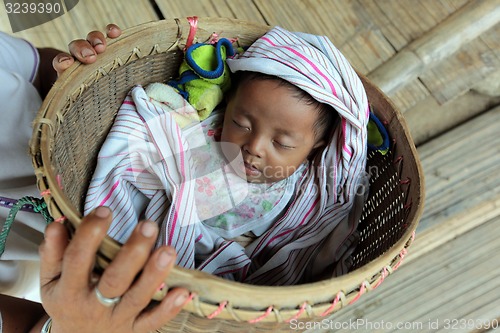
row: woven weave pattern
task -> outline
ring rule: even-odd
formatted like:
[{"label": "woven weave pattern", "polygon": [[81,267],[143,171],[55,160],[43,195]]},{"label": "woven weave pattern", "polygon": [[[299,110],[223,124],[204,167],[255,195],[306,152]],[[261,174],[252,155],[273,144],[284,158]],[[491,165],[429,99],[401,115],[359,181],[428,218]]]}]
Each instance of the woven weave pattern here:
[{"label": "woven weave pattern", "polygon": [[[354,270],[347,275],[311,284],[287,287],[268,287],[247,285],[224,280],[204,273],[178,268],[174,269],[167,282],[168,286],[183,285],[193,292],[193,299],[177,317],[161,331],[216,332],[273,332],[290,330],[289,320],[319,320],[356,300],[364,293],[375,288],[391,273],[398,268],[409,244],[421,214],[423,202],[423,181],[421,168],[404,120],[400,114],[381,92],[362,76],[373,111],[385,124],[393,141],[391,152],[385,156],[378,154],[369,155],[367,171],[371,176],[370,196],[365,206],[360,224],[361,242],[353,256]],[[77,228],[80,221],[84,197],[96,163],[96,156],[123,99],[133,85],[165,81],[176,76],[188,34],[192,29],[186,20],[171,20],[150,23],[130,29],[115,41],[110,42],[108,51],[100,56],[99,61],[91,65],[75,65],[63,74],[49,94],[42,107],[35,126],[31,149],[39,186],[54,218],[65,218],[70,229]],[[249,45],[270,28],[238,20],[199,18],[195,41],[204,42],[216,33],[220,37],[235,38],[241,46]],[[119,244],[107,238],[101,247],[97,263],[104,267],[119,249]]]}]

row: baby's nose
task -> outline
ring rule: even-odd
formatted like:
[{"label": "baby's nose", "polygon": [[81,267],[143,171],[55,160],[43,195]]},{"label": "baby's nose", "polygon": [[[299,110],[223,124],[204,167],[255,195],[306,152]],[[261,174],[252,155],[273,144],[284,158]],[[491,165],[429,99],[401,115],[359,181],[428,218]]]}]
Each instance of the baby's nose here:
[{"label": "baby's nose", "polygon": [[265,147],[263,138],[258,137],[251,137],[244,146],[243,149],[249,154],[260,158],[264,156],[265,149],[263,148]]}]

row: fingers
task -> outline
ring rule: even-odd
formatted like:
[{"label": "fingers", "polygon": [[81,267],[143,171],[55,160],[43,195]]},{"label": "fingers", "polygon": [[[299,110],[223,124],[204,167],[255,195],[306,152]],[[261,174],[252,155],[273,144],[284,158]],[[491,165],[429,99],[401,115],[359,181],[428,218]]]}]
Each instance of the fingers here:
[{"label": "fingers", "polygon": [[45,239],[39,249],[41,264],[40,273],[41,285],[42,287],[57,278],[61,273],[64,251],[68,244],[68,234],[65,227],[59,223],[52,223],[46,228],[45,235]]},{"label": "fingers", "polygon": [[98,55],[99,54],[105,51],[106,47],[106,39],[103,33],[99,31],[92,31],[87,35],[86,40],[95,51]]},{"label": "fingers", "polygon": [[[89,64],[94,63],[97,59],[97,55],[104,52],[106,50],[107,42],[103,33],[99,31],[91,31],[86,37],[86,39],[80,39],[72,41],[68,46],[70,53],[71,54],[63,53],[58,54],[53,60],[52,64],[58,75],[59,76],[74,63],[75,58],[85,64]],[[118,26],[114,24],[108,24],[106,27],[106,36],[109,38],[116,38],[120,36],[122,32]]]},{"label": "fingers", "polygon": [[[146,265],[143,272],[138,280],[123,297],[122,302],[118,306],[123,308],[123,311],[129,311],[128,315],[132,314],[131,310],[136,306],[142,309],[150,302],[151,298],[158,288],[166,279],[174,265],[176,257],[175,250],[171,247],[163,247],[156,250]],[[189,297],[189,292],[184,288],[175,288],[167,294],[160,304],[142,313],[136,320],[135,324],[139,331],[151,331],[162,326],[172,319],[179,313]]]},{"label": "fingers", "polygon": [[59,53],[53,58],[52,65],[53,67],[56,71],[58,76],[59,76],[74,63],[74,59],[70,54],[64,53]]},{"label": "fingers", "polygon": [[[130,237],[120,250],[109,266],[105,270],[100,279],[97,288],[106,297],[111,298],[124,295],[137,275],[142,269],[148,260],[151,254],[151,250],[156,240],[158,233],[158,227],[155,222],[145,221],[138,224],[138,225]],[[155,286],[149,286],[154,289]],[[161,277],[156,278],[161,280]]]},{"label": "fingers", "polygon": [[93,31],[87,34],[86,39],[78,39],[73,41],[68,45],[70,53],[77,59],[82,63],[89,64],[95,62],[97,54],[103,53],[106,48],[106,39],[101,31]]},{"label": "fingers", "polygon": [[94,265],[95,255],[101,242],[105,236],[111,222],[112,216],[111,211],[106,207],[99,207],[82,219],[81,225],[78,227],[72,240],[66,249],[64,256],[61,280],[68,289],[82,289],[88,287],[89,278]]},{"label": "fingers", "polygon": [[171,320],[181,311],[183,307],[189,300],[189,292],[183,288],[176,288],[168,292],[167,296],[163,299],[161,303],[153,308],[146,311],[141,314],[136,321],[135,325],[138,329],[138,331],[143,331],[145,332],[152,331],[164,325]]},{"label": "fingers", "polygon": [[113,24],[108,24],[106,27],[107,36],[110,38],[116,38],[120,36],[122,32],[120,28],[117,25]]},{"label": "fingers", "polygon": [[174,249],[170,247],[163,247],[156,250],[150,257],[144,268],[144,269],[139,278],[126,294],[123,295],[122,301],[119,306],[129,313],[138,309],[143,309],[150,302],[153,295],[163,283],[175,262],[176,255]]},{"label": "fingers", "polygon": [[73,41],[68,45],[70,53],[77,59],[81,62],[86,64],[90,64],[96,61],[96,57],[97,53],[89,41],[81,39],[78,39]]},{"label": "fingers", "polygon": [[[86,40],[80,39],[81,40],[76,40],[70,43],[69,46],[70,53],[74,56],[80,61],[87,64],[95,62],[97,54],[103,53],[106,49],[107,43],[106,39],[103,33],[99,31],[93,31],[87,34]],[[113,24],[108,24],[106,28],[106,33],[107,37],[112,38],[118,38],[121,34],[121,29],[117,25]]]}]

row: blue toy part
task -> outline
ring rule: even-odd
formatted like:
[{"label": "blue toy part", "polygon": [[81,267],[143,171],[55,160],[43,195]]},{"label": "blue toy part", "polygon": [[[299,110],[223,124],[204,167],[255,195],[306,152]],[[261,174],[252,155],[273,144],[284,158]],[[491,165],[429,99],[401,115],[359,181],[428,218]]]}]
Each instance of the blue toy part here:
[{"label": "blue toy part", "polygon": [[368,138],[368,149],[372,151],[377,151],[384,155],[388,152],[390,146],[390,142],[389,137],[387,130],[380,120],[376,117],[374,113],[370,112],[369,117],[369,121],[367,126]]},{"label": "blue toy part", "polygon": [[207,44],[199,43],[193,45],[187,49],[185,56],[186,63],[193,69],[193,71],[201,77],[209,79],[215,79],[220,77],[223,75],[225,68],[225,61],[221,52],[222,46],[224,46],[226,51],[226,57],[230,57],[234,56],[235,52],[232,44],[229,40],[225,38],[221,38],[215,45],[216,57],[217,64],[216,68],[210,71],[206,70],[199,66],[195,60],[192,55],[195,50],[199,47],[208,45]]}]

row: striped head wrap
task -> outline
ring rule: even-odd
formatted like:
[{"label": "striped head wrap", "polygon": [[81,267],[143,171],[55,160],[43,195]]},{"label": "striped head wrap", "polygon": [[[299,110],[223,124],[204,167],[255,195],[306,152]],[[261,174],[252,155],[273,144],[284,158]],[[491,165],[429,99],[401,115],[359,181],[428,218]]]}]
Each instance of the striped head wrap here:
[{"label": "striped head wrap", "polygon": [[369,117],[369,106],[365,90],[359,77],[346,59],[327,37],[301,33],[293,33],[276,26],[251,45],[240,57],[226,60],[232,72],[241,71],[252,71],[280,77],[308,93],[319,102],[331,105],[338,113],[341,119],[341,125],[337,127],[329,143],[301,181],[296,198],[284,217],[258,241],[245,250],[251,258],[267,257],[262,266],[257,266],[255,262],[263,262],[263,258],[253,260],[247,281],[258,284],[293,284],[313,279],[319,274],[336,275],[346,273],[346,259],[355,246],[354,237],[363,202],[363,193],[358,193],[362,184],[366,185],[365,171],[367,144],[366,128]]}]

